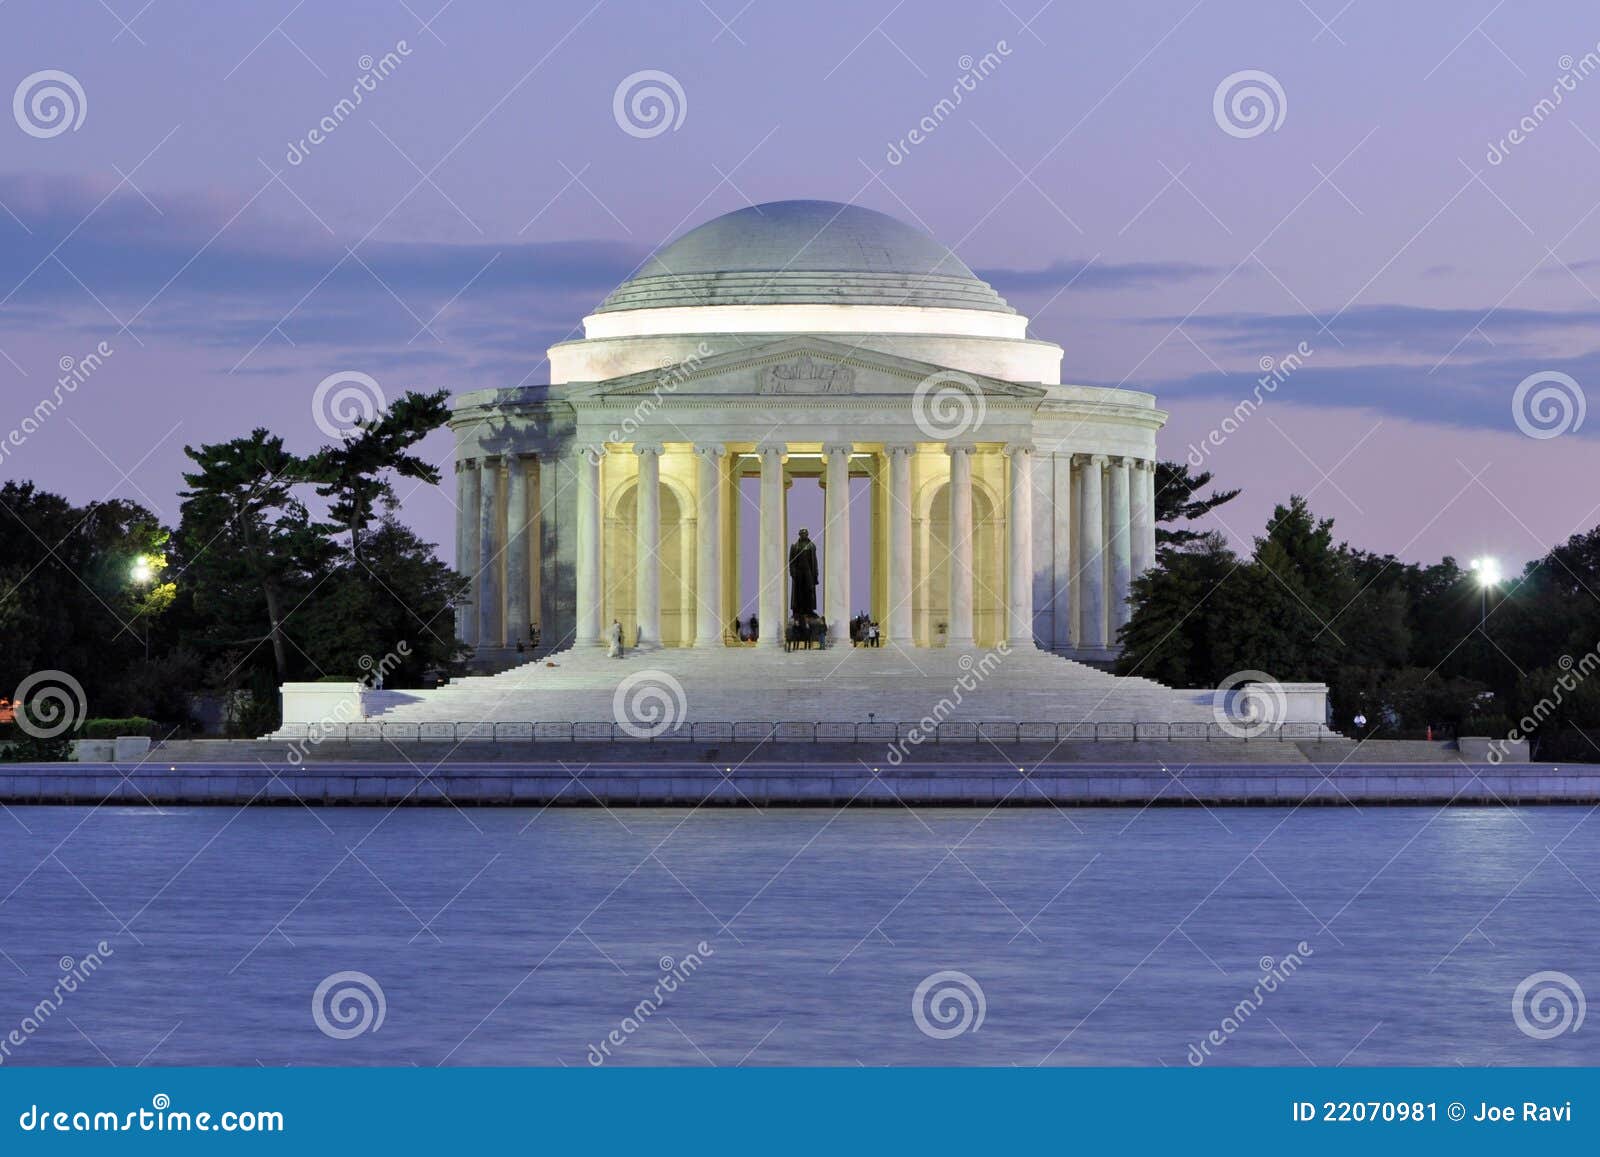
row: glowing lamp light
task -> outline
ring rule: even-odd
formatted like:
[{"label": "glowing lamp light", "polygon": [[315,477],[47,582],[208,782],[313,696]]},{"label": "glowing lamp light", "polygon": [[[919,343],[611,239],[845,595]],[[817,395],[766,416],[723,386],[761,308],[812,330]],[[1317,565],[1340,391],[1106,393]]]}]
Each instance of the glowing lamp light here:
[{"label": "glowing lamp light", "polygon": [[149,582],[154,574],[149,559],[144,555],[140,555],[135,558],[131,571],[131,579],[138,584],[144,584]]},{"label": "glowing lamp light", "polygon": [[1482,557],[1471,560],[1470,568],[1475,574],[1480,585],[1486,587],[1496,586],[1501,580],[1501,574],[1498,561],[1491,557]]}]

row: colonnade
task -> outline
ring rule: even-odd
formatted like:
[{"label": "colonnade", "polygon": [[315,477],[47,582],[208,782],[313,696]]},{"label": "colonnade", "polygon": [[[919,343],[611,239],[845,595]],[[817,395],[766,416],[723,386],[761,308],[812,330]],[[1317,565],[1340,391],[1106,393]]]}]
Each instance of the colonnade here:
[{"label": "colonnade", "polygon": [[[1155,564],[1154,463],[1146,458],[1037,451],[1031,443],[1006,444],[1004,629],[1007,644],[1092,653],[1114,647],[1116,631],[1127,619],[1131,579]],[[884,526],[874,535],[886,579],[881,624],[886,645],[910,648],[913,639],[913,456],[932,450],[948,458],[949,593],[945,645],[963,648],[974,644],[974,444],[930,446],[902,442],[858,450],[852,442],[822,445],[825,508],[822,611],[834,641],[846,640],[852,609],[849,502],[851,458],[868,456],[883,493]],[[457,567],[474,575],[472,598],[458,615],[457,634],[481,650],[513,646],[530,638],[543,568],[536,559],[553,537],[539,532],[542,512],[557,507],[541,464],[535,455],[487,455],[457,461]],[[661,443],[640,442],[621,449],[585,448],[562,463],[576,492],[571,537],[560,556],[571,561],[574,645],[598,646],[605,638],[602,463],[609,453],[637,457],[634,593],[638,640],[649,646],[661,643]],[[724,591],[725,481],[729,447],[720,443],[695,444],[693,647],[723,647],[729,606],[737,604],[737,591]],[[759,463],[759,647],[779,648],[787,600],[786,444],[770,442],[745,452]],[[1050,543],[1036,555],[1038,527],[1046,527]],[[1049,607],[1035,608],[1038,592],[1049,592]],[[1047,504],[1036,519],[1035,501]]]}]

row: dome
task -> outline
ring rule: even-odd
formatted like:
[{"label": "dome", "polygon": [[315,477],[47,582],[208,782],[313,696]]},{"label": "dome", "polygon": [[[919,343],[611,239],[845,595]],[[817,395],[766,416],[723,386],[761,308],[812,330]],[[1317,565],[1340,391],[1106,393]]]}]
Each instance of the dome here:
[{"label": "dome", "polygon": [[689,306],[800,304],[898,306],[966,309],[1009,314],[1016,312],[946,247],[923,231],[886,214],[858,206],[819,200],[787,200],[751,206],[711,219],[660,250],[601,303],[596,313]]}]

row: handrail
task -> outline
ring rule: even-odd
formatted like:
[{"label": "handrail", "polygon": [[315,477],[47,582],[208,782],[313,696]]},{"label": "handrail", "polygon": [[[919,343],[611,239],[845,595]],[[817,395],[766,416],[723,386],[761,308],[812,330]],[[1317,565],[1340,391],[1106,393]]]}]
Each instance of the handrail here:
[{"label": "handrail", "polygon": [[1140,721],[1094,720],[1075,721],[943,720],[854,722],[801,720],[680,722],[653,734],[649,728],[610,720],[580,721],[367,721],[286,724],[268,738],[318,743],[327,741],[524,742],[626,741],[640,743],[699,741],[709,742],[914,743],[1056,743],[1068,741],[1119,742],[1241,740],[1245,742],[1285,742],[1343,737],[1325,725],[1302,722],[1283,723],[1251,735],[1237,735],[1231,726],[1209,721]]}]

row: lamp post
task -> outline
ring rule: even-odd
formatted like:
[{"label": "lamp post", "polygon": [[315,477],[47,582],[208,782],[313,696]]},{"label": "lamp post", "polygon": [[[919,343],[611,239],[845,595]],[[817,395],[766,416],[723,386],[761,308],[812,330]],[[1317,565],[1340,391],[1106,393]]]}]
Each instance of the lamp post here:
[{"label": "lamp post", "polygon": [[[154,570],[147,555],[141,554],[136,556],[130,572],[130,576],[134,584],[142,589],[148,586],[154,575]],[[149,659],[149,639],[148,622],[143,627],[144,658],[147,664]]]},{"label": "lamp post", "polygon": [[1480,589],[1480,630],[1486,620],[1488,589],[1497,586],[1502,577],[1497,559],[1487,556],[1472,559],[1469,567],[1475,575]]}]

